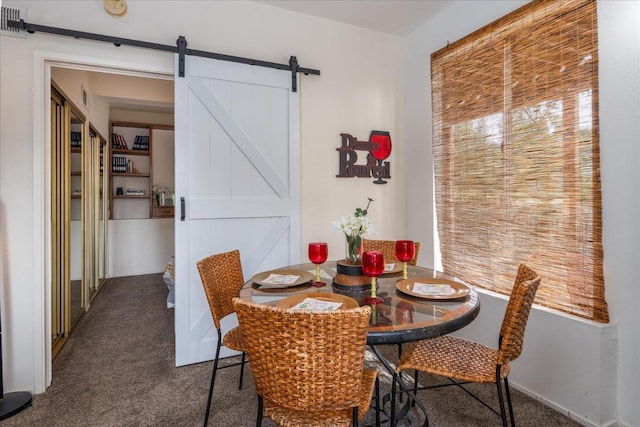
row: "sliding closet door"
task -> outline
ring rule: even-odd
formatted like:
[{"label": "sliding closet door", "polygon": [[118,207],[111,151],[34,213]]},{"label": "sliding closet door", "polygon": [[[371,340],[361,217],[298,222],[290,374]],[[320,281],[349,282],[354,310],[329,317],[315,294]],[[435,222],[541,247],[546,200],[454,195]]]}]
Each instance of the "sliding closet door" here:
[{"label": "sliding closet door", "polygon": [[85,288],[87,283],[85,275],[86,269],[84,257],[88,249],[85,240],[85,219],[88,213],[86,207],[89,195],[87,186],[88,172],[86,158],[90,153],[90,149],[85,141],[86,129],[84,117],[72,106],[70,110],[69,155],[69,166],[70,172],[68,176],[71,190],[69,223],[62,225],[69,227],[70,239],[69,251],[70,271],[70,328],[78,321],[84,311],[86,298]]},{"label": "sliding closet door", "polygon": [[70,115],[69,106],[56,90],[52,90],[51,99],[51,203],[52,231],[51,235],[52,253],[51,308],[51,325],[52,353],[54,357],[62,346],[68,335],[70,321],[69,310],[69,279],[70,275],[69,242],[70,235],[68,226],[70,205],[69,164],[69,147],[67,135],[69,131]]},{"label": "sliding closet door", "polygon": [[88,126],[89,139],[86,144],[83,155],[84,175],[84,188],[83,192],[86,196],[83,204],[84,210],[84,277],[88,290],[85,297],[85,306],[94,297],[105,279],[106,242],[105,215],[106,207],[104,203],[103,192],[105,176],[102,169],[103,153],[106,142],[92,126]]},{"label": "sliding closet door", "polygon": [[51,96],[51,193],[52,225],[51,231],[52,253],[51,309],[52,353],[54,357],[63,345],[71,330],[86,310],[92,297],[96,295],[105,276],[106,244],[106,207],[103,202],[102,191],[105,186],[105,177],[101,165],[101,157],[107,141],[88,123],[82,113],[66,100],[62,91],[54,87]]},{"label": "sliding closet door", "polygon": [[96,157],[94,165],[96,172],[97,183],[95,190],[97,197],[97,212],[95,217],[97,220],[97,266],[97,277],[96,292],[103,285],[106,280],[107,229],[107,197],[105,197],[107,188],[107,173],[104,172],[104,162],[107,157],[106,149],[107,147],[105,138],[96,133],[94,147],[99,147],[96,151]]}]

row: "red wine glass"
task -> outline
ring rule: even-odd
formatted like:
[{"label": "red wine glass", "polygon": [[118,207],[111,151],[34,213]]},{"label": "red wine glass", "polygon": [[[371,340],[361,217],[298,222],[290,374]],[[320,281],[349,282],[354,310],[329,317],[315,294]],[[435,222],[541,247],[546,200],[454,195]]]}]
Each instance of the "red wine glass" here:
[{"label": "red wine glass", "polygon": [[366,251],[362,257],[362,267],[364,275],[371,277],[371,296],[366,298],[365,299],[365,303],[371,305],[381,304],[384,300],[376,295],[376,277],[380,276],[384,271],[385,265],[383,253],[379,251]]},{"label": "red wine glass", "polygon": [[[370,142],[373,148],[370,152],[373,157],[378,160],[378,165],[381,166],[384,159],[386,159],[390,155],[392,146],[389,132],[383,131],[372,131],[370,138]],[[385,184],[386,182],[379,177],[374,183],[381,184]]]},{"label": "red wine glass", "polygon": [[413,241],[409,240],[398,240],[395,244],[396,257],[398,260],[403,262],[403,279],[408,279],[407,270],[407,262],[413,260],[415,253],[415,245]]},{"label": "red wine glass", "polygon": [[309,260],[316,265],[316,280],[311,284],[319,290],[320,286],[321,288],[327,284],[321,281],[320,280],[320,265],[326,261],[328,256],[328,248],[327,243],[323,242],[313,242],[309,243],[308,252]]}]

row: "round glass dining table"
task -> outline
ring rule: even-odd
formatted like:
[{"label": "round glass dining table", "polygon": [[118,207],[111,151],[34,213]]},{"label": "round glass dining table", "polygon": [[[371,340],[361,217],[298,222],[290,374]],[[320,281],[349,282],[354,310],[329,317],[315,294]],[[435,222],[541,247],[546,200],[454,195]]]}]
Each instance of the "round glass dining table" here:
[{"label": "round glass dining table", "polygon": [[[436,295],[424,296],[413,292],[400,284],[404,274],[400,271],[384,274],[377,278],[377,294],[384,302],[373,306],[367,341],[368,345],[398,344],[436,337],[453,332],[469,324],[479,313],[480,305],[477,293],[471,288],[461,285],[465,292],[463,296],[454,298],[457,294],[441,296]],[[348,296],[356,300],[360,306],[366,305],[365,299],[370,293],[370,288],[352,288],[339,285],[331,285],[336,274],[336,261],[330,261],[323,264],[321,270],[321,280],[327,284],[319,289],[305,284],[289,288],[263,288],[252,280],[247,281],[240,292],[239,298],[256,303],[276,306],[281,299],[294,295],[305,294],[311,298],[316,293],[335,293]],[[429,279],[446,280],[462,283],[449,276],[423,267],[408,265],[408,278],[415,282],[423,281],[429,283]],[[283,267],[282,269],[307,272],[315,275],[315,264],[308,263]]]}]

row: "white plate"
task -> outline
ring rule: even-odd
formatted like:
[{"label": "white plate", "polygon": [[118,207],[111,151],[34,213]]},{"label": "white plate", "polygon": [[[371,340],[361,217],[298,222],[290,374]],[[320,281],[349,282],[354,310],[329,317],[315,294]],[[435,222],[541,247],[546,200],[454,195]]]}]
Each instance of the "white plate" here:
[{"label": "white plate", "polygon": [[432,278],[422,278],[418,277],[401,280],[396,283],[396,289],[405,294],[419,298],[441,300],[462,298],[468,295],[470,291],[468,287],[462,283],[446,279]]},{"label": "white plate", "polygon": [[307,298],[311,298],[320,302],[330,302],[334,303],[338,302],[342,304],[338,309],[346,309],[357,308],[359,305],[355,299],[344,295],[332,293],[320,292],[310,292],[301,294],[293,295],[278,302],[277,307],[283,309],[289,309],[294,307]]},{"label": "white plate", "polygon": [[397,261],[396,262],[390,263],[386,263],[384,272],[381,274],[393,274],[398,273],[403,271],[403,262]]},{"label": "white plate", "polygon": [[[278,270],[267,271],[259,273],[253,276],[252,281],[265,287],[282,288],[297,286],[314,280],[315,276],[311,273],[305,271],[289,269],[276,269]],[[274,278],[283,280],[269,280],[269,278],[274,279]],[[288,277],[292,280],[285,281]]]}]

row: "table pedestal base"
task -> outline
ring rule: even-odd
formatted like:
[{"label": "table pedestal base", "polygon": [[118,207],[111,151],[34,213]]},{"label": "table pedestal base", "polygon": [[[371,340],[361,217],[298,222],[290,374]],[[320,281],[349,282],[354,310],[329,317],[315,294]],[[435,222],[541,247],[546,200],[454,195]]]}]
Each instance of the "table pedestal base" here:
[{"label": "table pedestal base", "polygon": [[[429,427],[429,421],[426,408],[413,392],[411,388],[406,386],[403,382],[401,377],[398,382],[400,390],[396,391],[401,395],[405,392],[409,397],[402,407],[388,413],[385,409],[385,404],[392,402],[392,397],[393,390],[382,398],[382,412],[390,419],[392,413],[394,413],[395,421],[390,425],[395,425],[398,421],[407,419],[408,413],[413,404],[417,405],[423,413],[425,417],[422,427]],[[395,365],[385,358],[377,347],[373,345],[368,346],[387,371],[392,377],[395,375]]]}]

